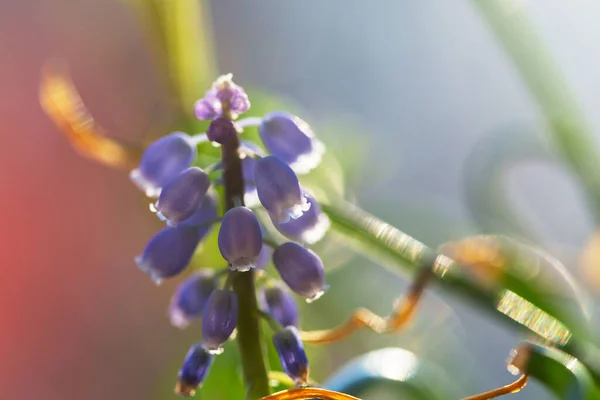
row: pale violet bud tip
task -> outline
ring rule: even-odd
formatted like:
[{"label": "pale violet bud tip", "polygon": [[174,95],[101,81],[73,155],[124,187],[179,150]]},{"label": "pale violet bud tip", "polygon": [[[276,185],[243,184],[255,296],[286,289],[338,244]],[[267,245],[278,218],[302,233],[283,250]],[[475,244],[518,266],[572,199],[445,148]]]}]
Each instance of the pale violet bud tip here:
[{"label": "pale violet bud tip", "polygon": [[212,293],[217,287],[217,281],[212,271],[208,270],[202,270],[192,275],[181,283],[177,288],[171,300],[169,311],[171,323],[174,327],[185,328],[194,319],[201,316],[208,299]]},{"label": "pale violet bud tip", "polygon": [[250,109],[250,102],[247,95],[242,87],[234,83],[232,79],[232,74],[227,74],[219,77],[214,83],[211,90],[206,97],[214,97],[220,101],[222,109],[228,109],[234,118]]},{"label": "pale violet bud tip", "polygon": [[221,346],[227,341],[236,327],[238,315],[238,301],[235,292],[228,290],[214,290],[208,300],[203,312],[202,319],[202,332],[203,342],[209,351],[215,355],[223,351]]},{"label": "pale violet bud tip", "polygon": [[286,287],[279,283],[272,286],[266,287],[261,290],[259,299],[260,299],[263,310],[274,318],[282,327],[293,326],[298,326],[299,310],[295,300],[293,296]]},{"label": "pale violet bud tip", "polygon": [[193,396],[198,387],[201,385],[210,369],[214,359],[214,356],[206,349],[202,343],[197,343],[190,348],[185,358],[182,366],[178,374],[178,381],[175,389],[175,393],[181,396],[186,397]]},{"label": "pale violet bud tip", "polygon": [[290,289],[299,295],[315,300],[322,295],[327,288],[325,281],[325,273],[323,263],[316,253],[293,242],[288,242],[279,246],[273,253],[273,262],[282,279]]},{"label": "pale violet bud tip", "polygon": [[176,228],[170,227],[166,227],[154,236],[148,243],[142,254],[135,259],[138,266],[143,272],[150,276],[153,281],[158,284],[165,278],[174,276],[182,272],[188,265],[194,253],[198,243],[198,239],[196,230],[191,228],[181,227]]},{"label": "pale violet bud tip", "polygon": [[149,145],[142,156],[139,167],[131,172],[130,176],[134,183],[143,190],[151,197],[156,197],[160,193],[160,189],[192,164],[196,156],[196,147],[191,141],[189,136],[181,132],[176,132],[159,139]]},{"label": "pale violet bud tip", "polygon": [[223,117],[217,117],[211,121],[210,125],[206,133],[209,140],[219,144],[223,144],[234,138],[237,134],[236,129],[233,123],[230,119]]},{"label": "pale violet bud tip", "polygon": [[298,384],[306,384],[308,380],[309,369],[308,360],[302,343],[299,336],[298,330],[293,326],[289,326],[273,335],[273,342],[279,357],[284,372]]},{"label": "pale violet bud tip", "polygon": [[262,142],[270,153],[289,165],[296,172],[300,174],[308,172],[314,168],[320,163],[325,150],[323,143],[316,139],[311,129],[308,124],[299,118],[288,113],[280,111],[276,111],[268,114],[264,117],[259,127],[259,132]]},{"label": "pale violet bud tip", "polygon": [[259,199],[261,203],[270,214],[274,221],[281,223],[287,222],[290,218],[294,219],[298,218],[311,207],[310,206],[301,188],[297,177],[293,170],[286,164],[274,156],[268,156],[257,161],[254,171],[256,188]]},{"label": "pale violet bud tip", "polygon": [[258,220],[252,211],[245,207],[236,207],[227,211],[224,216],[221,225],[218,236],[218,244],[220,252],[224,259],[228,261],[232,270],[245,271],[255,267],[262,248],[262,233]]},{"label": "pale violet bud tip", "polygon": [[311,195],[305,194],[310,206],[309,210],[303,213],[303,215],[296,219],[291,219],[285,223],[278,223],[273,221],[275,228],[286,237],[293,240],[309,244],[313,244],[322,239],[330,226],[329,218],[322,212],[318,203]]},{"label": "pale violet bud tip", "polygon": [[174,226],[178,223],[185,220],[193,215],[199,208],[205,197],[210,184],[210,180],[208,176],[204,171],[197,167],[190,167],[184,171],[168,183],[163,189],[155,206],[157,213],[161,219],[167,220],[170,224]]},{"label": "pale violet bud tip", "polygon": [[209,97],[198,100],[195,104],[195,115],[197,119],[202,120],[210,120],[220,115],[221,113],[221,106],[217,99]]}]

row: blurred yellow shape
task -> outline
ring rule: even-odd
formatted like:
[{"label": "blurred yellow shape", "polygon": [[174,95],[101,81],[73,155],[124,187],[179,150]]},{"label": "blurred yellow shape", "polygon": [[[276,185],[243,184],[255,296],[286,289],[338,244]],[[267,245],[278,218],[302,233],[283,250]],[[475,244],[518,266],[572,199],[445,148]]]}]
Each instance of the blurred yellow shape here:
[{"label": "blurred yellow shape", "polygon": [[129,146],[104,136],[104,132],[96,123],[85,107],[75,87],[65,71],[54,65],[47,65],[43,71],[39,95],[42,108],[58,127],[72,145],[80,154],[97,162],[114,168],[131,169],[137,165],[142,152],[140,148]]},{"label": "blurred yellow shape", "polygon": [[586,283],[588,283],[596,292],[600,292],[600,233],[593,234],[585,246],[580,256],[580,267]]},{"label": "blurred yellow shape", "polygon": [[572,334],[562,323],[533,304],[509,290],[503,290],[496,309],[552,343],[560,345],[564,345],[568,343]]},{"label": "blurred yellow shape", "polygon": [[324,344],[338,341],[344,339],[355,331],[361,328],[367,328],[379,333],[389,333],[397,331],[405,327],[412,318],[415,313],[425,287],[433,275],[433,269],[423,267],[412,284],[406,297],[395,302],[393,312],[387,317],[382,317],[367,309],[360,308],[355,311],[346,323],[332,329],[312,331],[300,331],[300,337],[304,342],[316,344]]}]

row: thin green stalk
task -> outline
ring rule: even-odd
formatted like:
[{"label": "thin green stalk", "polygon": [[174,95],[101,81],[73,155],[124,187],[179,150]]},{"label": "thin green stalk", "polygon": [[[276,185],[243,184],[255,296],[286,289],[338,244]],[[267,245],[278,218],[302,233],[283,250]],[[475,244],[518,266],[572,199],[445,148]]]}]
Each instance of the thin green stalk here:
[{"label": "thin green stalk", "polygon": [[[270,394],[268,379],[261,339],[259,311],[256,296],[254,271],[236,272],[233,281],[233,288],[237,295],[239,307],[239,315],[237,325],[237,341],[241,357],[244,380],[247,390],[247,400],[255,400]],[[225,193],[225,209],[228,210],[236,206],[236,200],[243,204],[244,186],[241,163],[238,152],[239,140],[237,136],[222,145],[223,182]]]},{"label": "thin green stalk", "polygon": [[557,149],[575,172],[583,185],[597,222],[600,223],[600,159],[593,139],[591,130],[567,82],[544,45],[541,41],[522,10],[516,10],[512,2],[504,0],[472,0],[512,61],[539,108],[548,125],[549,131]]}]

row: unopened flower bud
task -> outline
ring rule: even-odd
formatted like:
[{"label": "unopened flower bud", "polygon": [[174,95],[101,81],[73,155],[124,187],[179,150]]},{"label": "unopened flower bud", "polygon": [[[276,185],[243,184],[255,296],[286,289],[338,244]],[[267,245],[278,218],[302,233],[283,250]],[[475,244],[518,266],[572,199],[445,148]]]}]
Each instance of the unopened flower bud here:
[{"label": "unopened flower bud", "polygon": [[293,291],[299,295],[307,297],[311,301],[316,300],[326,291],[327,287],[325,283],[325,273],[322,261],[316,253],[293,242],[288,242],[279,246],[273,253],[273,262],[282,279],[288,286]]},{"label": "unopened flower bud", "polygon": [[268,114],[264,117],[259,127],[259,133],[262,141],[269,152],[273,155],[289,165],[296,172],[300,174],[308,172],[319,164],[322,158],[325,148],[322,142],[315,138],[313,133],[308,124],[299,118],[288,113],[279,111],[275,111]]},{"label": "unopened flower bud", "polygon": [[294,380],[298,384],[306,384],[308,380],[308,375],[309,371],[308,360],[302,343],[300,339],[299,334],[296,328],[292,326],[289,326],[273,335],[273,341],[281,363],[284,372]]},{"label": "unopened flower bud", "polygon": [[170,225],[174,226],[192,216],[199,208],[205,197],[210,184],[210,180],[207,174],[201,169],[197,167],[190,167],[184,171],[168,183],[163,189],[155,206],[158,216],[162,219],[167,220]]},{"label": "unopened flower bud", "polygon": [[224,259],[228,261],[232,270],[245,271],[255,267],[263,244],[261,228],[257,218],[251,210],[245,207],[236,207],[227,211],[223,218],[218,237],[218,244],[220,252]]},{"label": "unopened flower bud", "polygon": [[202,330],[203,342],[210,352],[216,354],[223,352],[222,346],[227,341],[236,327],[238,315],[238,300],[235,292],[228,290],[214,290],[209,298],[202,315]]},{"label": "unopened flower bud", "polygon": [[209,298],[212,293],[217,287],[218,282],[212,270],[202,270],[195,273],[181,283],[177,288],[171,300],[169,311],[170,320],[172,325],[181,328],[186,328],[193,319],[200,317]]},{"label": "unopened flower bud", "polygon": [[308,211],[304,212],[302,216],[296,219],[291,219],[285,223],[278,223],[273,221],[275,228],[286,237],[293,240],[309,244],[313,244],[323,238],[330,226],[329,218],[322,212],[318,203],[311,195],[305,194],[310,206]]},{"label": "unopened flower bud", "polygon": [[294,297],[284,285],[278,283],[274,285],[262,288],[259,299],[260,298],[263,310],[270,315],[283,327],[298,325],[299,311]]},{"label": "unopened flower bud", "polygon": [[196,390],[203,382],[212,364],[214,357],[204,346],[202,343],[197,343],[190,348],[179,371],[179,378],[175,388],[175,393],[184,397],[189,397],[194,395]]},{"label": "unopened flower bud", "polygon": [[140,189],[144,190],[147,196],[156,197],[160,194],[161,188],[167,184],[192,164],[196,156],[196,147],[187,134],[180,132],[175,132],[159,139],[154,142],[147,148],[142,156],[139,167],[133,170],[130,175],[132,180]]},{"label": "unopened flower bud", "polygon": [[196,229],[187,227],[166,227],[153,237],[148,243],[142,254],[135,259],[138,267],[152,279],[156,284],[160,284],[164,278],[175,276],[184,270],[189,263],[193,255],[198,244],[198,234]]},{"label": "unopened flower bud", "polygon": [[290,218],[295,219],[300,217],[310,206],[300,186],[297,176],[289,166],[274,156],[268,156],[257,161],[254,171],[257,193],[261,203],[270,213],[273,220],[279,223],[287,222]]}]

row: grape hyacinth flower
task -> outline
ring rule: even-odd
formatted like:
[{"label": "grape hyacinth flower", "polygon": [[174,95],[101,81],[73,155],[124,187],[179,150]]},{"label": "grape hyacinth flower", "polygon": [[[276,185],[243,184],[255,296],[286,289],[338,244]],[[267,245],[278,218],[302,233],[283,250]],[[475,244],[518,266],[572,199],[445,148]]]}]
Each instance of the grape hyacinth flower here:
[{"label": "grape hyacinth flower", "polygon": [[318,165],[321,160],[325,150],[323,143],[316,139],[309,125],[301,119],[288,113],[280,111],[276,111],[268,114],[262,119],[258,129],[262,142],[270,153],[289,165],[296,173],[300,174],[307,173]]},{"label": "grape hyacinth flower", "polygon": [[201,316],[208,299],[214,290],[217,289],[217,280],[214,274],[211,270],[201,270],[183,281],[177,288],[171,300],[169,311],[170,320],[172,325],[179,328],[184,328],[188,326],[193,319]]},{"label": "grape hyacinth flower", "polygon": [[222,346],[229,338],[233,332],[236,326],[238,317],[238,300],[235,292],[228,290],[214,290],[209,298],[203,311],[202,320],[202,332],[203,342],[211,354],[219,354],[223,352]]},{"label": "grape hyacinth flower", "polygon": [[247,156],[241,160],[242,166],[242,170],[244,182],[244,202],[247,207],[252,207],[256,206],[260,204],[256,188],[254,171],[256,166],[257,160],[251,157]]},{"label": "grape hyacinth flower", "polygon": [[197,167],[190,167],[169,182],[163,189],[154,207],[160,219],[167,221],[169,225],[174,226],[192,216],[199,208],[205,197],[210,185],[210,180],[207,174],[201,169]]},{"label": "grape hyacinth flower", "polygon": [[272,256],[273,250],[269,245],[263,244],[257,260],[255,265],[255,269],[264,270],[271,260]]},{"label": "grape hyacinth flower", "polygon": [[299,385],[307,383],[308,379],[309,370],[307,357],[297,329],[293,326],[289,326],[274,334],[272,339],[280,360],[284,372],[290,377]]},{"label": "grape hyacinth flower", "polygon": [[293,326],[298,326],[299,310],[295,300],[293,296],[285,286],[277,282],[276,284],[263,288],[260,294],[260,298],[263,310],[277,321],[282,327]]},{"label": "grape hyacinth flower", "polygon": [[161,189],[175,177],[179,175],[182,171],[191,166],[196,156],[196,146],[187,134],[180,132],[175,132],[153,142],[145,151],[143,154],[138,168],[131,171],[130,176],[133,182],[150,197],[157,197],[160,193]]},{"label": "grape hyacinth flower", "polygon": [[225,260],[229,262],[230,269],[243,272],[255,267],[263,245],[261,228],[257,218],[251,210],[245,207],[236,207],[226,212],[223,218],[218,237],[218,244],[221,254]]},{"label": "grape hyacinth flower", "polygon": [[198,244],[198,233],[196,229],[187,227],[166,227],[153,237],[148,243],[142,254],[135,258],[138,267],[152,279],[156,284],[160,284],[164,278],[172,277],[182,272],[188,265],[193,255]]},{"label": "grape hyacinth flower", "polygon": [[198,387],[202,384],[214,360],[214,356],[208,351],[202,343],[197,343],[190,348],[179,371],[179,378],[175,390],[176,394],[187,397],[194,395]]},{"label": "grape hyacinth flower", "polygon": [[319,205],[312,195],[306,194],[305,195],[310,205],[309,211],[304,212],[302,216],[296,219],[292,219],[285,223],[278,223],[273,221],[274,227],[285,236],[293,240],[309,244],[313,244],[321,240],[329,228],[330,224],[329,218],[322,212]]},{"label": "grape hyacinth flower", "polygon": [[325,283],[325,273],[322,261],[316,253],[293,242],[288,242],[279,246],[273,253],[273,262],[282,279],[292,291],[301,296],[307,297],[307,301],[311,302],[322,296],[328,287]]},{"label": "grape hyacinth flower", "polygon": [[273,156],[268,156],[257,161],[254,171],[257,193],[261,203],[267,211],[271,214],[271,218],[278,223],[284,223],[290,220],[299,218],[304,212],[309,210],[310,206],[300,186],[297,176],[289,166]]}]

